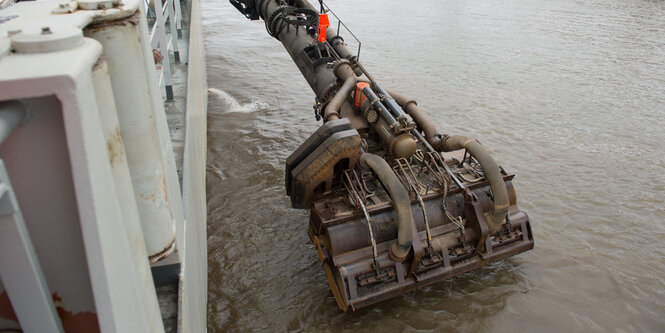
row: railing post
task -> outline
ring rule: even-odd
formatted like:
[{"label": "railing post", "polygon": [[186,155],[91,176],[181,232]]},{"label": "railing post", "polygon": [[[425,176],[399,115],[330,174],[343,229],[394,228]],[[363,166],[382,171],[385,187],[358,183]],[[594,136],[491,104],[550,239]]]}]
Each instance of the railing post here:
[{"label": "railing post", "polygon": [[173,37],[177,35],[176,32],[177,28],[176,27],[176,22],[178,19],[175,14],[173,0],[166,0],[166,5],[168,12],[168,20],[170,25],[171,35],[170,41],[173,49],[174,58],[175,64],[180,62],[179,50],[178,39],[179,38]]},{"label": "railing post", "polygon": [[162,77],[164,81],[164,86],[166,93],[166,101],[174,101],[171,75],[170,62],[168,50],[168,45],[166,40],[165,21],[163,7],[161,0],[155,0],[154,3],[156,20],[152,29],[151,37],[151,44],[152,48],[157,48],[163,57],[162,62]]},{"label": "railing post", "polygon": [[180,0],[173,0],[175,8],[176,18],[177,39],[181,39],[182,37],[182,29],[183,21],[182,16],[181,5]]}]

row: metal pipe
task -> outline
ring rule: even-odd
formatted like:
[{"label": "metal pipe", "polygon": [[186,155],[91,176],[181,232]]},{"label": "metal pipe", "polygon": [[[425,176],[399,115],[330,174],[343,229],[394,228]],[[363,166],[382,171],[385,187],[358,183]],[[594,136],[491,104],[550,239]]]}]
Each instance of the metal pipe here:
[{"label": "metal pipe", "polygon": [[[494,197],[494,212],[489,216],[488,221],[492,230],[498,229],[504,221],[508,211],[509,203],[506,187],[498,165],[485,148],[474,139],[463,136],[448,136],[439,134],[427,114],[418,108],[416,101],[412,100],[401,94],[391,91],[387,91],[397,102],[413,119],[423,131],[426,139],[433,149],[437,151],[451,151],[461,149],[466,149],[480,164],[483,169],[488,180]],[[462,188],[462,186],[454,175],[450,174],[460,188]]]},{"label": "metal pipe", "polygon": [[376,82],[369,72],[367,71],[361,63],[362,62],[358,61],[357,64],[358,67],[361,71],[369,80],[371,84],[376,84]]},{"label": "metal pipe", "polygon": [[323,114],[325,122],[341,118],[339,112],[342,104],[349,95],[356,84],[357,78],[353,70],[350,65],[348,60],[344,59],[336,62],[334,66],[334,73],[336,77],[344,82],[343,84],[330,101],[325,108]]},{"label": "metal pipe", "polygon": [[282,6],[279,1],[267,0],[256,1],[257,9],[265,21],[267,28],[272,36],[276,37],[284,46],[308,83],[319,99],[323,100],[327,100],[329,92],[332,88],[337,79],[333,73],[332,69],[327,66],[328,62],[335,61],[331,54],[324,57],[317,56],[311,57],[305,50],[312,47],[314,52],[321,52],[321,47],[312,34],[308,32],[307,27],[299,25],[297,26],[291,26],[283,20],[287,15],[295,16],[288,13],[297,10],[306,12],[296,16],[298,20],[309,15],[318,15],[318,11],[306,1],[299,1],[293,6]]},{"label": "metal pipe", "polygon": [[393,116],[383,104],[378,97],[370,87],[365,87],[363,90],[363,94],[367,97],[371,105],[373,105],[381,117],[389,124],[391,128],[395,125],[397,121]]},{"label": "metal pipe", "polygon": [[443,151],[443,143],[445,136],[438,133],[429,116],[418,107],[416,101],[408,98],[404,95],[390,90],[388,90],[389,95],[392,96],[400,107],[403,108],[422,130],[428,143],[437,151]]},{"label": "metal pipe", "polygon": [[118,115],[109,70],[105,60],[101,57],[91,71],[93,88],[102,130],[105,140],[111,168],[111,175],[116,189],[118,202],[122,208],[121,213],[125,236],[131,247],[130,251],[132,262],[127,263],[126,272],[132,275],[139,285],[136,291],[142,303],[140,308],[142,312],[141,316],[153,327],[159,327],[161,320],[159,305],[156,299],[156,294],[153,276],[149,267],[149,258],[146,245],[146,236],[143,231],[143,227],[139,212],[126,154],[124,141],[120,130]]},{"label": "metal pipe", "polygon": [[[318,12],[318,10],[307,0],[296,0],[294,3],[296,7],[298,7],[310,9]],[[261,1],[256,2],[262,5],[262,1],[266,1],[268,0],[263,0]]]},{"label": "metal pipe", "polygon": [[[458,187],[458,188],[462,189],[466,188],[462,182],[454,175],[448,166],[443,160],[443,157],[439,156],[441,159],[443,168],[446,172],[452,179]],[[436,152],[432,146],[425,140],[421,133],[416,130],[417,129],[412,129],[411,133],[424,145],[429,152]]]},{"label": "metal pipe", "polygon": [[491,231],[499,229],[504,221],[509,209],[509,199],[505,183],[498,165],[488,152],[479,142],[474,139],[463,136],[456,135],[445,138],[443,147],[445,151],[451,151],[461,149],[465,149],[479,162],[485,173],[485,177],[489,180],[494,202],[494,208],[493,213],[488,215],[488,220]]},{"label": "metal pipe", "polygon": [[27,114],[23,104],[17,101],[1,102],[0,105],[0,144],[10,135],[13,130],[25,120]]},{"label": "metal pipe", "polygon": [[176,196],[169,192],[174,189],[169,184],[175,175],[167,172],[168,150],[163,150],[162,140],[170,140],[161,135],[161,125],[166,126],[165,122],[158,125],[157,120],[163,116],[164,110],[153,104],[150,87],[151,83],[148,64],[143,58],[143,43],[147,39],[141,34],[140,11],[120,20],[89,25],[85,28],[84,35],[100,42],[104,49],[104,58],[110,74],[113,95],[120,127],[120,131],[128,164],[150,263],[158,262],[171,254],[175,248],[176,213],[182,203],[174,200]]},{"label": "metal pipe", "polygon": [[374,84],[374,88],[376,92],[384,96],[384,98],[382,101],[386,106],[392,113],[396,118],[404,117],[405,113],[402,109],[396,102],[394,98],[380,86],[378,84]]},{"label": "metal pipe", "polygon": [[385,187],[393,203],[393,205],[398,217],[398,236],[397,240],[390,248],[389,254],[393,260],[400,262],[404,260],[409,253],[414,239],[415,227],[411,209],[410,198],[408,192],[395,174],[392,169],[384,159],[376,155],[368,153],[364,153],[359,160],[361,167],[372,170],[379,178]]}]

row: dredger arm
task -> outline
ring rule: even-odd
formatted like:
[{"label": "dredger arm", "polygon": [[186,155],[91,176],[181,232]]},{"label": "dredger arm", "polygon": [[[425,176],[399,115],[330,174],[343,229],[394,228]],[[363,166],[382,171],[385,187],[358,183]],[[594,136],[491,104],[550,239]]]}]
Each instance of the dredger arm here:
[{"label": "dredger arm", "polygon": [[268,33],[282,43],[316,95],[315,117],[324,121],[323,125],[286,160],[285,185],[293,207],[311,209],[309,234],[316,247],[339,306],[343,311],[351,311],[530,249],[534,245],[527,215],[517,208],[511,175],[506,174],[478,141],[464,136],[439,134],[428,116],[413,101],[401,94],[384,90],[364,68],[357,55],[349,50],[341,36],[330,25],[325,8],[317,9],[305,0],[229,0],[239,11],[252,20],[263,19]]}]

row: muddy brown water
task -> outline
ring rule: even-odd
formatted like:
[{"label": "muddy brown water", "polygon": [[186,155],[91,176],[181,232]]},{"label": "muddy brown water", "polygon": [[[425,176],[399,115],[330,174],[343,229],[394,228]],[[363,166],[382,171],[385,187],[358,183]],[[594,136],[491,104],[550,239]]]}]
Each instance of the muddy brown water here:
[{"label": "muddy brown water", "polygon": [[280,43],[267,35],[263,22],[246,20],[226,1],[203,0],[203,8],[209,84],[208,147],[208,327],[211,332],[242,331],[419,331],[515,332],[568,331],[665,332],[665,2],[636,0],[428,1],[330,1],[330,5],[362,41],[361,61],[382,85],[413,97],[431,114],[440,132],[472,136],[484,143],[507,170],[515,172],[518,203],[530,216],[536,243],[535,250],[350,314],[339,312],[315,252],[307,237],[308,211],[291,209],[283,187],[284,159],[319,126],[312,115],[313,94]]}]

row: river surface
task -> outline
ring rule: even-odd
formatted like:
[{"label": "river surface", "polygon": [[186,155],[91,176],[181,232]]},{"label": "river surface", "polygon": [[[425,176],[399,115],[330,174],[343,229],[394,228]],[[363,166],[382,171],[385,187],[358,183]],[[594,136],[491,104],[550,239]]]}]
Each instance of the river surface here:
[{"label": "river surface", "polygon": [[665,332],[665,1],[628,0],[531,0],[332,1],[328,3],[362,41],[361,60],[383,87],[394,89],[415,98],[434,120],[440,132],[477,137],[506,169],[514,174],[519,206],[530,215],[536,245],[534,250],[348,315],[338,310],[315,251],[307,237],[308,211],[291,209],[284,188],[284,161],[318,126],[313,114],[314,95],[279,41],[268,36],[262,21],[249,21],[225,0],[203,0],[209,93],[208,138],[208,327],[210,332],[243,331],[389,331],[550,332]]}]

